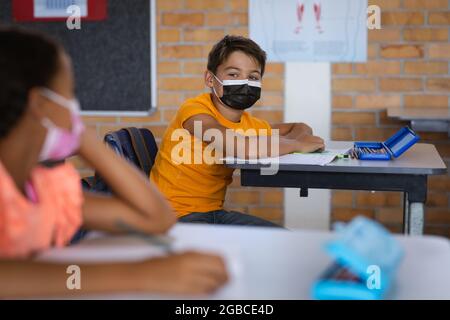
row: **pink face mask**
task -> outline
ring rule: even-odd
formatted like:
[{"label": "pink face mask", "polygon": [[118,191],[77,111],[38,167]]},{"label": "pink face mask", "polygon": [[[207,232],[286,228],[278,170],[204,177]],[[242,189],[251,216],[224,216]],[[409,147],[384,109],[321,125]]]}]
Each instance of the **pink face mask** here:
[{"label": "pink face mask", "polygon": [[83,123],[79,114],[80,108],[79,103],[77,99],[68,99],[58,94],[51,90],[44,88],[41,92],[42,95],[59,105],[68,109],[71,114],[71,131],[58,127],[49,118],[43,118],[41,122],[43,126],[47,129],[46,137],[39,157],[39,161],[54,160],[62,160],[74,154],[78,149],[80,145],[80,138],[85,128]]}]

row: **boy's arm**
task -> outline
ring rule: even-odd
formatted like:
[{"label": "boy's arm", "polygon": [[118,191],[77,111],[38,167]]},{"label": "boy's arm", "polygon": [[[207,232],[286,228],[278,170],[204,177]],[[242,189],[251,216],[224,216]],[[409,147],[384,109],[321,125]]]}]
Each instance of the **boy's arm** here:
[{"label": "boy's arm", "polygon": [[[304,143],[308,142],[313,143],[319,143],[324,145],[324,141],[322,138],[313,135],[313,132],[311,127],[304,123],[281,123],[272,125],[272,129],[279,129],[281,135],[287,138],[298,140]],[[324,147],[319,149],[324,150]]]},{"label": "boy's arm", "polygon": [[285,136],[291,137],[292,138],[296,138],[307,135],[313,135],[313,131],[311,127],[304,123],[277,123],[279,124],[275,124],[271,125],[272,129],[278,129],[280,133],[280,135]]},{"label": "boy's arm", "polygon": [[82,137],[79,155],[102,176],[113,191],[115,195],[107,197],[93,194],[86,194],[83,210],[84,220],[87,227],[94,227],[101,230],[114,231],[121,231],[116,225],[118,221],[143,231],[158,233],[166,232],[176,221],[175,213],[162,195],[147,177],[108,148],[101,142],[97,140],[95,135],[87,130]]},{"label": "boy's arm", "polygon": [[[221,150],[224,157],[229,156],[234,156],[242,154],[242,150],[238,150],[238,146],[245,146],[244,154],[246,159],[250,159],[283,155],[297,151],[302,152],[310,152],[315,151],[324,147],[323,143],[313,142],[308,141],[304,142],[290,137],[281,136],[247,136],[236,134],[237,138],[230,141],[228,141],[226,132],[227,128],[223,126],[215,119],[211,116],[206,114],[198,114],[187,119],[183,124],[184,129],[188,130],[190,134],[195,136],[202,141],[213,144],[215,150]],[[204,140],[205,132],[210,129],[214,129],[219,131],[222,137],[221,141],[215,139],[212,141]],[[272,150],[272,139],[279,139],[279,150]],[[262,150],[258,149],[259,139],[264,139],[266,144],[266,148]],[[196,121],[200,122],[202,125],[201,133],[194,130],[194,125]]]}]

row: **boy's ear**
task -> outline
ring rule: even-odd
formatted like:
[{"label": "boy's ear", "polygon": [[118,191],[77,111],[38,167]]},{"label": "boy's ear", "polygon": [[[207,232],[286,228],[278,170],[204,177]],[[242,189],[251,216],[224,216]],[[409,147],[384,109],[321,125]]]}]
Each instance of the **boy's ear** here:
[{"label": "boy's ear", "polygon": [[214,87],[213,86],[213,76],[209,70],[206,70],[204,76],[205,85],[210,88]]}]

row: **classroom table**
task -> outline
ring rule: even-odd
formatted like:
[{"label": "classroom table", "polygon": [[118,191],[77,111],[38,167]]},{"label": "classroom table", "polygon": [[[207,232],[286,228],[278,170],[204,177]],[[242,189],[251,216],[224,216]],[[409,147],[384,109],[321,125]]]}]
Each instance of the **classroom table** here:
[{"label": "classroom table", "polygon": [[[430,144],[417,143],[398,158],[388,161],[375,161],[352,159],[337,159],[326,166],[291,164],[280,164],[278,172],[272,175],[261,175],[262,164],[238,163],[226,163],[229,167],[240,169],[242,186],[271,187],[300,188],[300,196],[307,196],[307,188],[383,191],[396,191],[404,193],[403,208],[404,206],[403,227],[404,234],[423,234],[424,222],[424,205],[427,194],[427,176],[432,175],[446,174],[447,169],[434,145]],[[330,149],[346,149],[353,147],[353,142],[343,141],[331,141],[326,143],[326,147]]]},{"label": "classroom table", "polygon": [[[178,223],[169,233],[174,238],[173,251],[180,251],[191,249],[207,252],[215,252],[221,254],[225,259],[230,276],[229,284],[216,292],[201,299],[311,299],[311,286],[331,262],[331,258],[323,251],[323,245],[335,236],[333,232],[317,231],[290,230],[261,227],[235,226],[220,226]],[[450,299],[450,244],[448,239],[434,236],[411,236],[395,235],[405,252],[387,299]],[[165,253],[144,239],[131,236],[115,236],[98,234],[92,238],[84,240],[78,244],[61,249],[53,249],[40,256],[38,260],[45,261],[80,263],[107,261],[135,261]],[[79,296],[83,298],[100,299],[193,299],[199,296],[176,296],[131,293]]]},{"label": "classroom table", "polygon": [[450,138],[450,109],[446,108],[409,108],[404,109],[396,108],[390,108],[387,113],[388,117],[399,120],[404,121],[409,121],[412,129],[417,131],[436,132],[446,132]]}]

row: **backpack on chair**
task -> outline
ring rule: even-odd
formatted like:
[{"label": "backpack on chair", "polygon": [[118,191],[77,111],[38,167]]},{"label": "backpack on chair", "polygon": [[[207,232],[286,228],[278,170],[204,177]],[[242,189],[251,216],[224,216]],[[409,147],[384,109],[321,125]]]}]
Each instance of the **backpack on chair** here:
[{"label": "backpack on chair", "polygon": [[[124,128],[117,131],[106,134],[103,141],[116,152],[120,156],[124,158],[137,167],[148,177],[155,160],[158,149],[154,136],[150,130],[143,128],[128,127],[130,128]],[[111,193],[111,190],[101,176],[95,173],[95,176],[82,179],[82,184],[85,189],[106,193]]]}]

